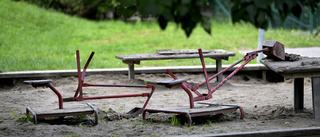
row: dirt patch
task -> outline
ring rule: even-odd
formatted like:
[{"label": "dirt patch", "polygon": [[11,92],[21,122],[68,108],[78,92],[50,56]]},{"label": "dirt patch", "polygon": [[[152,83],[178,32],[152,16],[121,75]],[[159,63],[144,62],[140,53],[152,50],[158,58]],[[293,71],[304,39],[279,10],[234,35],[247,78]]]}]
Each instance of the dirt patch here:
[{"label": "dirt patch", "polygon": [[[145,100],[145,97],[92,100],[87,100],[99,109],[99,125],[94,125],[85,118],[77,117],[70,117],[62,119],[52,119],[40,120],[39,124],[35,125],[31,122],[25,119],[25,110],[26,106],[35,107],[58,107],[57,97],[47,88],[36,88],[20,83],[14,86],[0,88],[0,136],[153,136],[196,135],[216,133],[224,133],[253,131],[298,128],[315,127],[320,126],[319,122],[314,120],[312,114],[312,105],[311,86],[310,79],[305,79],[305,90],[304,95],[305,109],[299,112],[293,111],[293,84],[291,79],[278,83],[271,83],[257,78],[244,75],[237,75],[233,77],[213,94],[213,98],[207,101],[213,103],[237,104],[243,107],[245,114],[245,118],[241,121],[239,111],[234,112],[226,115],[216,115],[196,118],[191,127],[187,127],[184,122],[184,117],[176,117],[172,115],[160,113],[154,114],[147,114],[147,118],[144,122],[141,116],[132,118],[125,113],[135,107],[141,107]],[[158,108],[181,107],[188,105],[188,96],[182,89],[178,88],[168,89],[162,86],[158,85],[150,101],[147,108]],[[85,81],[89,83],[100,84],[153,84],[157,81],[169,80],[172,79],[168,74],[144,74],[136,75],[136,80],[127,80],[127,75],[113,75],[95,75],[87,76]],[[149,91],[149,89],[126,88],[119,88],[113,87],[105,88],[92,87],[83,89],[85,96],[104,95],[127,93],[135,93],[145,91]],[[65,77],[63,78],[54,78],[53,84],[61,93],[63,97],[72,97],[77,86],[77,77]],[[176,76],[184,79],[193,84],[204,82],[203,74],[193,74],[181,73]],[[207,93],[206,88],[199,88],[202,93]],[[211,85],[218,85],[212,81]]]},{"label": "dirt patch", "polygon": [[294,54],[285,53],[285,61],[297,61],[302,59],[302,57],[300,55]]}]

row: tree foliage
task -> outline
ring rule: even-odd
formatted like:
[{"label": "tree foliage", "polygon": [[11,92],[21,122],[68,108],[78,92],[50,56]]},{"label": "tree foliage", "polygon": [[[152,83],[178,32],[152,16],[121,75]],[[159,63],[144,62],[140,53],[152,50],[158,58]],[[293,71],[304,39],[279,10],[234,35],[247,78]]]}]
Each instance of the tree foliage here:
[{"label": "tree foliage", "polygon": [[169,21],[170,22],[174,22],[180,26],[185,32],[188,37],[199,22],[207,33],[211,33],[210,29],[211,25],[210,20],[210,16],[205,15],[204,10],[209,8],[209,2],[205,0],[119,0],[120,6],[119,4],[118,13],[122,15],[127,19],[136,13],[139,13],[143,17],[153,16],[157,17],[157,20],[161,29],[165,29]]},{"label": "tree foliage", "polygon": [[[118,13],[122,15],[126,18],[130,17],[136,13],[139,13],[143,16],[153,16],[157,17],[157,20],[161,29],[165,29],[169,21],[170,22],[174,22],[182,28],[185,32],[188,37],[199,22],[203,29],[210,34],[211,33],[210,14],[208,16],[207,11],[213,11],[213,5],[217,4],[217,0],[149,0],[119,0],[120,4],[118,8]],[[234,24],[241,21],[248,22],[259,28],[267,29],[269,25],[269,21],[274,21],[273,9],[278,12],[283,22],[289,14],[293,14],[295,16],[299,18],[304,8],[309,8],[313,13],[319,5],[319,0],[234,0],[228,2],[232,5],[231,8],[231,19]]]},{"label": "tree foliage", "polygon": [[[174,22],[185,31],[185,34],[189,37],[196,25],[200,23],[202,28],[208,33],[211,34],[211,15],[210,13],[215,11],[215,8],[219,7],[220,0],[14,0],[17,1],[25,1],[36,4],[42,7],[48,8],[52,8],[58,11],[61,11],[65,13],[91,19],[103,19],[107,11],[116,12],[115,16],[127,19],[137,14],[143,17],[156,17],[158,23],[161,29],[166,29],[168,22]],[[223,2],[231,5],[231,19],[233,23],[242,22],[240,21],[248,22],[259,28],[267,29],[270,22],[275,22],[275,12],[280,15],[281,20],[284,21],[291,14],[299,18],[301,16],[303,9],[310,9],[314,13],[319,6],[320,0],[226,0]]]},{"label": "tree foliage", "polygon": [[117,0],[13,0],[16,1],[23,1],[37,5],[44,8],[51,9],[65,13],[70,15],[74,15],[85,18],[90,19],[97,20],[105,18],[105,13],[108,11],[113,11],[118,4]]}]

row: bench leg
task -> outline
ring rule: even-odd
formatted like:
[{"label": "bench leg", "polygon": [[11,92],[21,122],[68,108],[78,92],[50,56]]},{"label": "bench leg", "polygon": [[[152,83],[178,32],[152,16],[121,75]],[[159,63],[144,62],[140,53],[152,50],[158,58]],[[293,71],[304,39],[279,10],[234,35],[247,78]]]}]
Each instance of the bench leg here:
[{"label": "bench leg", "polygon": [[312,77],[312,94],[313,110],[314,117],[316,120],[320,120],[320,77]]},{"label": "bench leg", "polygon": [[134,68],[134,63],[130,64],[128,64],[129,70],[128,71],[128,75],[129,79],[135,79]]},{"label": "bench leg", "polygon": [[[219,59],[216,59],[216,71],[217,73],[221,71],[222,69],[222,62],[221,58],[217,58]],[[222,81],[223,77],[222,73],[221,75],[217,76],[217,81],[220,82]]]},{"label": "bench leg", "polygon": [[303,110],[304,102],[304,78],[294,78],[294,110]]}]

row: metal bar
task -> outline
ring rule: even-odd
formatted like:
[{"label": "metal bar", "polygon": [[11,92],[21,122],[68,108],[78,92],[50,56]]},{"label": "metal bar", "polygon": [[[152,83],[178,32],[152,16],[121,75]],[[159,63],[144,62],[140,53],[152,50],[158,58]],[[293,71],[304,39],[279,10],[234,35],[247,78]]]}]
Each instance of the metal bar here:
[{"label": "metal bar", "polygon": [[[192,86],[184,82],[182,84],[178,84],[178,86],[179,86],[188,94],[189,98],[190,108],[193,108],[194,106],[194,99],[192,94],[190,90],[188,89],[192,87]],[[171,77],[175,78],[173,79],[178,79],[168,68],[167,71]],[[192,91],[195,93],[199,96],[201,97],[203,95],[197,91]]]},{"label": "metal bar", "polygon": [[221,104],[206,102],[196,102],[199,104],[216,105],[225,106],[233,106],[240,110],[240,119],[243,119],[244,118],[244,114],[243,111],[244,113],[243,109],[240,105],[232,104]]},{"label": "metal bar", "polygon": [[29,115],[29,112],[31,112],[33,116],[34,122],[34,124],[37,124],[37,114],[32,110],[34,109],[32,109],[28,106],[27,105],[26,111],[26,115]]},{"label": "metal bar", "polygon": [[201,63],[202,65],[203,70],[206,84],[207,85],[208,93],[212,90],[211,89],[209,82],[206,68],[203,55],[201,47],[200,49],[198,49],[199,54]]},{"label": "metal bar", "polygon": [[84,82],[85,74],[86,74],[86,70],[91,61],[91,59],[92,59],[95,52],[92,52],[87,61],[83,69],[82,76],[81,75],[82,82]]},{"label": "metal bar", "polygon": [[220,87],[228,80],[234,75],[248,63],[252,60],[252,58],[247,60],[242,64],[242,65],[235,70],[228,76],[220,83],[212,90],[209,92],[207,96],[209,97],[205,99],[209,99],[212,98],[212,94]]},{"label": "metal bar", "polygon": [[83,82],[81,78],[81,74],[80,61],[80,54],[78,49],[76,52],[77,67],[78,75],[78,88],[76,92],[75,93],[74,97],[77,97],[80,92],[80,97],[82,97],[82,84]]},{"label": "metal bar", "polygon": [[129,85],[115,84],[95,84],[83,83],[83,87],[87,87],[91,86],[98,87],[125,87],[140,88],[152,88],[152,85]]},{"label": "metal bar", "polygon": [[[240,59],[240,60],[233,64],[221,71],[209,78],[209,82],[210,81],[220,75],[232,68],[236,65],[242,62],[243,60],[244,62],[244,59]],[[199,84],[198,83],[198,87],[199,87],[206,83],[207,82],[203,82]]]},{"label": "metal bar", "polygon": [[58,96],[59,108],[60,109],[64,108],[63,107],[63,102],[62,97],[59,91],[55,88],[49,83],[48,82],[48,87]]},{"label": "metal bar", "polygon": [[294,110],[303,110],[304,102],[304,78],[294,78]]},{"label": "metal bar", "polygon": [[[186,92],[189,94],[192,93],[187,89],[192,89],[194,88],[189,84],[188,84],[185,82],[182,83],[182,84],[184,87]],[[168,68],[167,71],[172,78],[177,79],[178,79]],[[192,90],[193,92],[199,96],[202,96],[202,94],[195,90],[195,91]],[[178,86],[180,86],[179,84]],[[188,93],[189,91],[190,93]]]},{"label": "metal bar", "polygon": [[95,118],[94,124],[95,123],[97,126],[98,122],[98,112],[97,108],[96,108],[89,102],[85,103],[92,108],[94,112]]},{"label": "metal bar", "polygon": [[151,98],[151,97],[153,94],[156,88],[157,87],[153,85],[149,85],[152,86],[152,90],[151,91],[148,95],[147,100],[145,101],[143,106],[142,109],[145,109],[148,103]]},{"label": "metal bar", "polygon": [[83,100],[87,100],[98,99],[113,98],[117,98],[130,97],[145,97],[149,96],[149,93],[143,93],[141,94],[131,94],[117,95],[103,96],[88,97],[83,97]]}]

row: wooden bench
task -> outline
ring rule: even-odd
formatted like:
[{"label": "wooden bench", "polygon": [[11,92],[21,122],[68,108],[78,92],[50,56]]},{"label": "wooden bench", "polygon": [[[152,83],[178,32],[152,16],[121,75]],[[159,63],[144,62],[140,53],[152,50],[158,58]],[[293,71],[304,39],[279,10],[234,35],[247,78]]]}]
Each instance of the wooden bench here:
[{"label": "wooden bench", "polygon": [[[134,64],[140,64],[140,61],[145,60],[155,60],[176,59],[184,59],[199,58],[198,50],[194,49],[195,50],[157,50],[157,53],[141,54],[118,55],[116,57],[117,59],[121,59],[123,63],[128,64],[129,69],[128,72],[129,79],[135,79]],[[217,60],[216,61],[216,71],[218,72],[222,70],[222,64],[221,60],[224,59],[224,60],[228,60],[229,56],[235,56],[235,53],[233,52],[228,51],[220,49],[216,49],[218,50],[203,50],[203,56],[209,58]],[[222,75],[216,78],[218,79],[216,80],[221,81],[222,79]]]},{"label": "wooden bench", "polygon": [[[318,120],[320,120],[320,64],[320,58],[312,57],[303,57],[295,56],[296,60],[289,60],[291,59],[284,61],[275,61],[268,59],[262,59],[260,62],[266,66],[266,67],[275,72],[281,75],[286,78],[293,78],[294,80],[294,100],[293,102],[295,111],[296,110],[303,110],[304,108],[304,78],[307,77],[311,77],[312,89],[312,98],[313,108],[314,118]],[[292,56],[295,54],[291,55]]]}]

